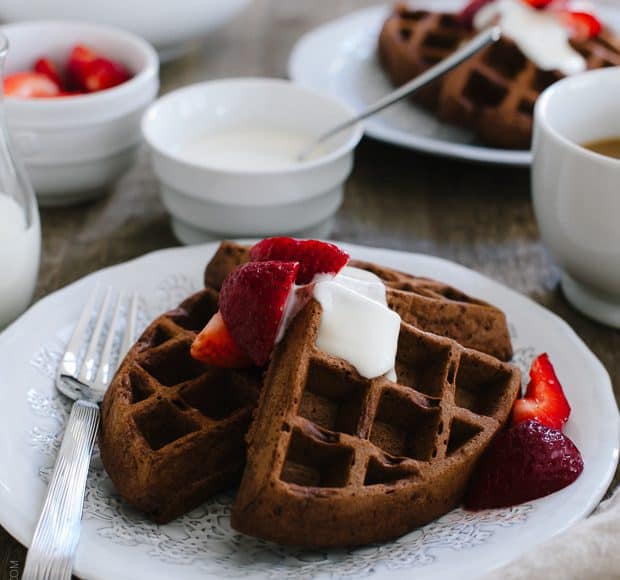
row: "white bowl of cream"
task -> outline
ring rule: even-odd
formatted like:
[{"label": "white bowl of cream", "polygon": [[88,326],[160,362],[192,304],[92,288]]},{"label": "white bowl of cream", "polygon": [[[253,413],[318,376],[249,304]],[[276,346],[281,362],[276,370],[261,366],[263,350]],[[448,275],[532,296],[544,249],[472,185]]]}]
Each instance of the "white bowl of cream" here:
[{"label": "white bowl of cream", "polygon": [[358,125],[336,136],[307,161],[297,162],[297,155],[312,139],[333,126],[353,116],[353,111],[341,102],[279,79],[242,78],[211,81],[179,89],[161,98],[148,109],[143,118],[141,130],[150,149],[153,169],[159,180],[162,199],[171,214],[174,231],[184,243],[196,243],[212,237],[231,236],[261,236],[309,232],[323,224],[335,213],[342,203],[344,182],[352,170],[353,152],[362,135],[362,127]]}]

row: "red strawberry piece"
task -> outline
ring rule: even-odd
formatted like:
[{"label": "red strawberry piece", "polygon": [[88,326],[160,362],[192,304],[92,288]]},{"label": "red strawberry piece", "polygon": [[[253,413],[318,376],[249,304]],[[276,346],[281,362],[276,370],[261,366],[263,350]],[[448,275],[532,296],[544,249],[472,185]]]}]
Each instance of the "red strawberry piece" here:
[{"label": "red strawberry piece", "polygon": [[561,11],[560,17],[567,27],[571,28],[571,35],[574,39],[583,41],[599,35],[602,30],[602,23],[591,13],[579,11]]},{"label": "red strawberry piece", "polygon": [[525,397],[515,400],[512,418],[513,424],[534,419],[546,426],[561,430],[568,419],[571,410],[547,353],[538,356],[532,364],[530,371],[530,381],[527,387]]},{"label": "red strawberry piece", "polygon": [[293,287],[299,268],[299,263],[295,262],[267,261],[265,262],[249,262],[234,270],[223,282],[220,295],[220,310],[225,324],[234,340],[249,356],[256,365],[261,366],[267,362],[272,351],[283,316],[287,300]]},{"label": "red strawberry piece", "polygon": [[123,65],[104,58],[98,58],[85,66],[85,76],[83,80],[83,88],[88,92],[96,92],[117,86],[125,82],[131,78],[131,74]]},{"label": "red strawberry piece", "polygon": [[43,57],[37,60],[34,65],[33,70],[38,73],[46,76],[60,88],[64,86],[58,69],[54,63],[50,59]]},{"label": "red strawberry piece", "polygon": [[471,480],[465,502],[466,507],[473,510],[511,506],[546,496],[567,486],[577,479],[583,470],[583,462],[580,452],[571,440],[558,430],[547,427],[536,421],[530,420],[513,426],[497,435],[482,457]]},{"label": "red strawberry piece", "polygon": [[86,74],[86,66],[95,60],[98,56],[92,49],[84,45],[78,44],[72,50],[69,55],[66,66],[66,72],[69,85],[72,89],[85,90],[84,81]]},{"label": "red strawberry piece", "polygon": [[525,0],[527,4],[528,4],[534,8],[540,10],[544,9],[550,5],[554,0]]},{"label": "red strawberry piece", "polygon": [[239,368],[249,366],[252,364],[249,358],[237,345],[232,338],[223,320],[220,312],[217,312],[210,320],[205,327],[197,336],[191,346],[191,356],[195,359],[201,362],[219,367],[232,368]]},{"label": "red strawberry piece", "polygon": [[258,262],[275,260],[280,261],[296,261],[300,263],[299,271],[296,282],[300,284],[310,283],[316,274],[325,273],[337,274],[346,264],[349,259],[349,255],[333,244],[316,240],[299,240],[287,237],[275,237],[265,239],[253,246],[250,252],[250,260]]},{"label": "red strawberry piece", "polygon": [[31,72],[20,72],[6,76],[3,82],[3,89],[6,96],[22,98],[51,97],[57,96],[60,92],[60,88],[46,76],[42,74]]},{"label": "red strawberry piece", "polygon": [[467,4],[463,10],[459,13],[458,18],[461,23],[469,28],[473,28],[473,22],[476,15],[479,11],[481,9],[488,4],[495,0],[473,0]]},{"label": "red strawberry piece", "polygon": [[67,74],[71,87],[86,92],[95,92],[114,87],[130,79],[132,75],[124,65],[98,55],[94,50],[84,45],[76,45],[70,53],[67,65]]}]

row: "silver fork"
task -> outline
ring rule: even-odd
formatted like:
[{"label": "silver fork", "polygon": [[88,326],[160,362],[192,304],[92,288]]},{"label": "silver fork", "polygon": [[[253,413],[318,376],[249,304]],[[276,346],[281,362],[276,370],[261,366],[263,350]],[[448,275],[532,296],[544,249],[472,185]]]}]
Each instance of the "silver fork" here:
[{"label": "silver fork", "polygon": [[[112,300],[112,289],[108,288],[101,301],[98,313],[94,312],[99,290],[95,288],[84,307],[59,366],[55,383],[58,390],[74,401],[39,520],[35,530],[31,546],[28,551],[22,580],[62,580],[71,578],[73,561],[79,538],[86,480],[92,452],[98,428],[100,412],[99,407],[111,378],[134,340],[137,311],[137,295],[126,298],[122,293],[118,295],[102,350],[98,347],[104,336],[104,328]],[[114,357],[114,349],[123,303],[126,311],[126,323],[117,357]],[[79,354],[86,343],[90,320],[96,313],[96,318],[91,336],[81,366],[79,362]]]}]

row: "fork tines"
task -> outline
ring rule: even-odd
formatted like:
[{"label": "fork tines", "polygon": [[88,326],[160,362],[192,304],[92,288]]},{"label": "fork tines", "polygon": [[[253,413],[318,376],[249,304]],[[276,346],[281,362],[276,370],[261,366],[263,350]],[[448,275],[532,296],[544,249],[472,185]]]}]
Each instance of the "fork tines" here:
[{"label": "fork tines", "polygon": [[102,397],[118,365],[124,357],[134,340],[138,305],[137,293],[133,292],[129,295],[122,291],[115,293],[110,286],[103,293],[97,285],[89,297],[72,334],[59,367],[58,377],[73,379],[97,392]]}]

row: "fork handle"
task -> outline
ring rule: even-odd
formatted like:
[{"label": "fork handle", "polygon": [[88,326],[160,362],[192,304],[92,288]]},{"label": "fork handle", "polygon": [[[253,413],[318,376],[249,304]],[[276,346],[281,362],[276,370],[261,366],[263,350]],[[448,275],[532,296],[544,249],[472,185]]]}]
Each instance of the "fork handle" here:
[{"label": "fork handle", "polygon": [[58,455],[41,514],[35,530],[31,546],[28,551],[22,580],[67,580],[71,578],[73,561],[79,538],[85,487],[90,461],[99,423],[99,407],[95,404],[81,399],[74,403]]}]

